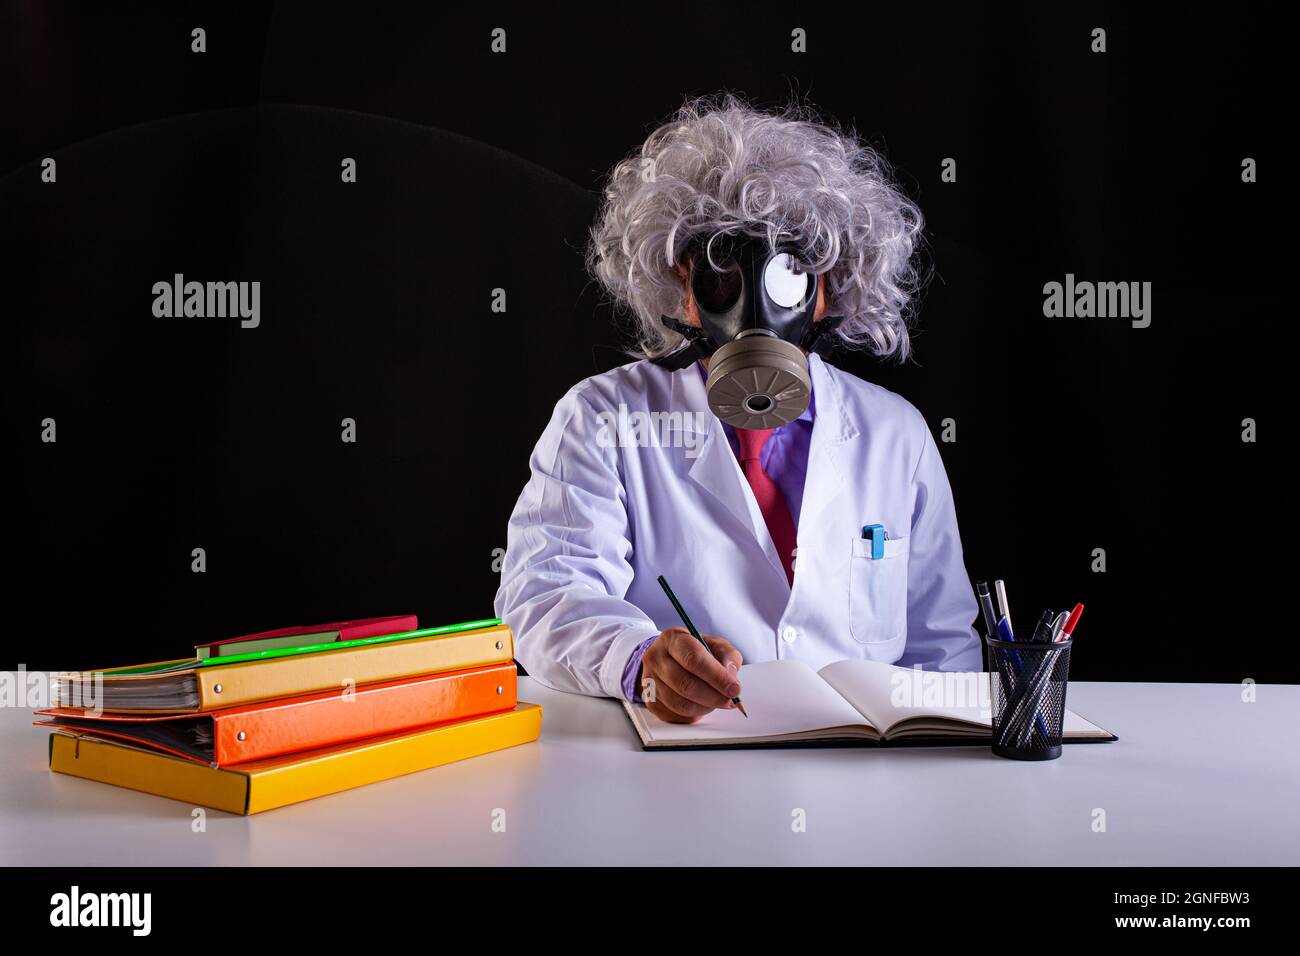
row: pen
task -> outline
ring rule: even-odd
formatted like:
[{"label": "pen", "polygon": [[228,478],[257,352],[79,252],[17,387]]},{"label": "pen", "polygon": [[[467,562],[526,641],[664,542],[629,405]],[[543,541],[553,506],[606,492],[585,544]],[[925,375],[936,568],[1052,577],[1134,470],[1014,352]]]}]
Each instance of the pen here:
[{"label": "pen", "polygon": [[[1011,653],[1017,675],[1017,683],[1022,683],[1021,687],[1013,691],[1007,703],[1008,714],[1004,718],[1002,729],[1002,740],[1006,739],[1013,724],[1011,717],[1016,715],[1027,688],[1023,686],[1025,666],[1019,651],[1013,649]],[[998,634],[1000,639],[1011,643],[1015,642],[1009,618],[1005,615],[998,620]],[[1041,735],[1046,737],[1046,729],[1040,714],[1035,713],[1034,723]],[[1000,580],[995,586],[1003,584]]]},{"label": "pen", "polygon": [[[666,594],[691,635],[700,643],[712,657],[713,653],[687,614],[669,585],[665,577],[660,575],[657,580]],[[747,720],[748,715],[740,698],[736,697],[731,700]]]},{"label": "pen", "polygon": [[1059,640],[1061,631],[1069,616],[1068,612],[1062,611],[1057,616],[1053,623],[1052,632],[1052,641]]},{"label": "pen", "polygon": [[1007,598],[1005,583],[1002,579],[997,579],[994,584],[994,588],[997,598],[999,615],[1007,619],[1009,630],[1011,623],[1011,618],[1009,604]]},{"label": "pen", "polygon": [[986,581],[979,581],[976,586],[978,601],[981,609],[987,636],[997,640],[996,623],[996,617],[988,584]]}]

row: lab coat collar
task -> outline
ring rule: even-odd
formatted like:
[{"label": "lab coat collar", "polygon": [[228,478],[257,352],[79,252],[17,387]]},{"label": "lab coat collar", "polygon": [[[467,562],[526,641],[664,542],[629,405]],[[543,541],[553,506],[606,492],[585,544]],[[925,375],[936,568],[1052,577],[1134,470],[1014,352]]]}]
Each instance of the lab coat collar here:
[{"label": "lab coat collar", "polygon": [[669,429],[692,433],[690,439],[673,442],[687,460],[688,478],[719,501],[745,529],[756,535],[752,514],[746,500],[747,485],[725,435],[722,423],[708,407],[705,385],[696,367],[692,365],[673,372],[670,404]]},{"label": "lab coat collar", "polygon": [[812,353],[809,357],[810,372],[813,384],[813,392],[817,397],[816,415],[814,421],[813,443],[820,441],[831,444],[840,444],[855,438],[859,434],[856,425],[847,413],[841,383],[838,378],[831,375],[830,368],[817,353]]},{"label": "lab coat collar", "polygon": [[800,514],[799,540],[805,541],[815,518],[850,488],[850,473],[845,451],[839,447],[859,436],[859,429],[848,413],[841,380],[816,353],[810,356],[810,368],[814,392],[818,397],[817,413],[810,442],[809,457]]}]

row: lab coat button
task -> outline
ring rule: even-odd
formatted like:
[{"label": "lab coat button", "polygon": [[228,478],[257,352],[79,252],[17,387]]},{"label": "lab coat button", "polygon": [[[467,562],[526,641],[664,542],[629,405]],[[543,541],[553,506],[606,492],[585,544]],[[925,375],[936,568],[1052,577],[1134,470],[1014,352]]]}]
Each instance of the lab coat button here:
[{"label": "lab coat button", "polygon": [[792,626],[786,626],[781,633],[781,638],[787,643],[792,644],[798,639],[798,631]]}]

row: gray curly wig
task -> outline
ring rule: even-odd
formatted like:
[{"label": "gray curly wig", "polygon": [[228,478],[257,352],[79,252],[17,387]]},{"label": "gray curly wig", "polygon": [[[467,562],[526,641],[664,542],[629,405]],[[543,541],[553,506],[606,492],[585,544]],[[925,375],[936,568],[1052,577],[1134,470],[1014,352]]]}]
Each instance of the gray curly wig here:
[{"label": "gray curly wig", "polygon": [[836,332],[845,345],[866,347],[879,356],[906,358],[910,350],[908,318],[920,280],[912,257],[924,224],[920,210],[894,186],[888,165],[876,151],[794,103],[777,113],[755,110],[733,94],[691,99],[610,172],[586,254],[587,269],[619,306],[633,315],[637,354],[651,359],[680,347],[682,336],[663,325],[662,316],[684,320],[684,290],[676,268],[691,240],[740,233],[792,242],[801,249],[800,264],[808,272],[826,275],[827,314],[845,317]]}]

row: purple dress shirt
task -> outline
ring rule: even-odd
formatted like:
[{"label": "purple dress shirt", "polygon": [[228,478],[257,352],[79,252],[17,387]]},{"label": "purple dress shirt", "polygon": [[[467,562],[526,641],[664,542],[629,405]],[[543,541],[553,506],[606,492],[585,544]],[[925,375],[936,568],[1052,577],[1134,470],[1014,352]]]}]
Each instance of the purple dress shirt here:
[{"label": "purple dress shirt", "polygon": [[[761,451],[761,466],[781,491],[797,529],[808,465],[810,444],[815,412],[815,396],[810,396],[809,406],[799,418],[775,430]],[[623,671],[621,686],[627,700],[642,702],[637,685],[637,679],[643,654],[658,635],[648,639],[634,649]],[[734,454],[739,455],[739,448],[734,428],[723,422],[723,427]],[[696,364],[703,378],[707,374],[702,365]]]}]

